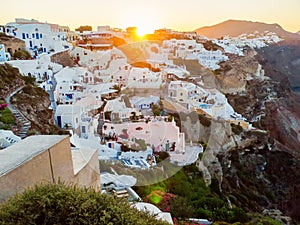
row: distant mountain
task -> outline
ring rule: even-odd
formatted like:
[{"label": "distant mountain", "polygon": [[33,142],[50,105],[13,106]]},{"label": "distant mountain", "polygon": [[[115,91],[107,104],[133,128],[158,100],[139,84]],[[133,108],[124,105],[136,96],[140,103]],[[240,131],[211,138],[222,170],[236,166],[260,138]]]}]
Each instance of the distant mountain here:
[{"label": "distant mountain", "polygon": [[279,36],[283,38],[299,38],[299,36],[293,33],[284,30],[280,25],[276,24],[268,24],[260,22],[243,21],[239,20],[227,20],[227,21],[211,26],[206,26],[195,30],[198,34],[203,35],[209,38],[219,38],[228,35],[232,37],[234,37],[238,36],[242,34],[248,34],[255,33],[253,32],[257,31],[260,33],[264,33],[266,31],[274,32],[275,33]]}]

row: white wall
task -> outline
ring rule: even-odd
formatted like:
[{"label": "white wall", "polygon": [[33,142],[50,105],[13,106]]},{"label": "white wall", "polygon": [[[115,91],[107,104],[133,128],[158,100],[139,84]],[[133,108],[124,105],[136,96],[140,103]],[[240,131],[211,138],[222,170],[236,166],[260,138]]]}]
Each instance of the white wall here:
[{"label": "white wall", "polygon": [[11,54],[5,51],[5,47],[4,44],[0,44],[0,62],[2,62],[9,61],[11,57],[10,55]]}]

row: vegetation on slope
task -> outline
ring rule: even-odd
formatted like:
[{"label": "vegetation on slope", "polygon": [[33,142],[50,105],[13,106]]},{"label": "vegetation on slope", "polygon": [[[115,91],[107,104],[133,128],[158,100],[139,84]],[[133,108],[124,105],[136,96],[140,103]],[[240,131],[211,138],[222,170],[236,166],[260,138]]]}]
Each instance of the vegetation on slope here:
[{"label": "vegetation on slope", "polygon": [[31,189],[27,189],[24,193],[16,196],[3,203],[0,207],[0,224],[10,225],[33,224],[75,224],[88,225],[92,224],[107,225],[167,225],[167,223],[155,219],[154,216],[145,213],[132,208],[126,200],[121,200],[115,197],[101,194],[92,189],[84,189],[73,186],[67,186],[61,183],[56,184],[45,184],[37,186]]},{"label": "vegetation on slope", "polygon": [[14,124],[15,122],[15,120],[13,116],[11,111],[7,108],[3,109],[0,109],[0,129],[2,129],[6,127]]},{"label": "vegetation on slope", "polygon": [[245,222],[249,221],[248,215],[240,208],[234,206],[230,208],[225,197],[223,197],[216,186],[218,184],[214,181],[211,186],[207,187],[198,169],[194,164],[183,168],[178,173],[166,180],[159,183],[148,186],[136,187],[136,191],[144,198],[144,200],[157,205],[162,211],[170,211],[173,217],[184,219],[193,218],[206,218],[215,221],[240,222]]}]

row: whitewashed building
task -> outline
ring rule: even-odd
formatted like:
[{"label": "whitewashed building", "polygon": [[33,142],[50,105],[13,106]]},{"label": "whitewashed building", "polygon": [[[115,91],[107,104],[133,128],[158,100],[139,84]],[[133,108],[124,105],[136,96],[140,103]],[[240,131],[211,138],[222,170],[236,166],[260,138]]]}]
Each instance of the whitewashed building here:
[{"label": "whitewashed building", "polygon": [[107,102],[104,108],[104,112],[109,112],[111,113],[111,117],[110,120],[115,121],[124,121],[130,119],[131,116],[133,116],[133,114],[137,115],[141,114],[135,109],[130,107],[127,107],[125,103],[121,97],[108,101]]},{"label": "whitewashed building", "polygon": [[83,112],[83,111],[82,107],[78,106],[70,105],[58,105],[56,110],[55,113],[55,122],[59,128],[69,128],[78,129],[80,124],[81,116]]},{"label": "whitewashed building", "polygon": [[162,74],[161,72],[153,72],[151,71],[147,68],[140,68],[132,67],[129,74],[128,80],[128,84],[127,86],[131,88],[148,88],[159,89],[163,83]]},{"label": "whitewashed building", "polygon": [[56,74],[55,73],[55,78],[57,82],[57,84],[55,92],[55,96],[58,101],[63,104],[74,104],[76,101],[81,99],[83,95],[83,88],[90,84],[94,84],[94,78],[93,74],[89,72],[86,68],[78,67],[71,68],[67,67],[66,67],[60,71]]},{"label": "whitewashed building", "polygon": [[4,44],[0,44],[0,62],[4,62],[9,61],[11,57],[10,53],[5,51],[5,47]]},{"label": "whitewashed building", "polygon": [[14,67],[19,69],[20,74],[24,76],[28,76],[33,77],[35,78],[37,82],[49,80],[53,75],[55,73],[56,73],[62,69],[64,67],[61,65],[56,63],[52,63],[49,56],[48,55],[44,55],[44,56],[39,58],[36,60],[13,60],[8,62],[10,65]]},{"label": "whitewashed building", "polygon": [[10,146],[20,141],[21,139],[21,138],[15,135],[14,134],[12,131],[4,130],[0,130],[0,149],[2,149]]},{"label": "whitewashed building", "polygon": [[60,26],[58,25],[46,23],[42,23],[36,20],[16,19],[16,22],[11,22],[5,25],[5,30],[7,35],[16,37],[24,41],[26,45],[26,49],[32,56],[36,57],[41,54],[44,53],[59,52],[69,48],[72,46],[66,40],[66,35],[68,28],[64,29],[60,29]]},{"label": "whitewashed building", "polygon": [[160,100],[161,99],[157,96],[153,96],[151,95],[147,97],[139,97],[135,96],[131,98],[130,102],[133,106],[134,107],[139,110],[151,109],[151,105],[154,104],[158,104],[158,103]]},{"label": "whitewashed building", "polygon": [[176,125],[175,121],[170,122],[166,122],[164,117],[154,118],[148,123],[144,122],[127,123],[117,124],[105,123],[103,127],[103,133],[108,135],[113,133],[119,137],[123,135],[125,129],[128,135],[127,141],[128,140],[140,139],[144,140],[147,145],[155,148],[155,151],[173,151],[181,153],[185,153],[185,134],[180,132],[180,129]]}]

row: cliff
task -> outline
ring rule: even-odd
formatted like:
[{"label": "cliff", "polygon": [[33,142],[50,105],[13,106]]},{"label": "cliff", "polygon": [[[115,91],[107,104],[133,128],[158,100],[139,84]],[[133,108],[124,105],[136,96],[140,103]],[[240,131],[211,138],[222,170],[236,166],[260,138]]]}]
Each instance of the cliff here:
[{"label": "cliff", "polygon": [[41,88],[30,85],[26,85],[23,89],[12,97],[11,101],[14,105],[31,123],[30,134],[59,134],[59,129],[54,124],[53,114],[53,110],[49,109],[50,103],[49,95]]},{"label": "cliff", "polygon": [[[49,109],[50,103],[49,97],[47,93],[42,89],[33,85],[33,79],[29,77],[25,77],[20,74],[18,69],[12,67],[8,64],[0,65],[0,100],[4,101],[6,96],[12,92],[19,87],[25,87],[21,91],[16,94],[11,98],[11,102],[31,123],[31,127],[28,134],[56,134],[60,131],[54,124],[53,115],[53,111]],[[22,128],[20,127],[18,128],[19,124],[15,124],[17,125],[12,129],[17,132]]]}]

